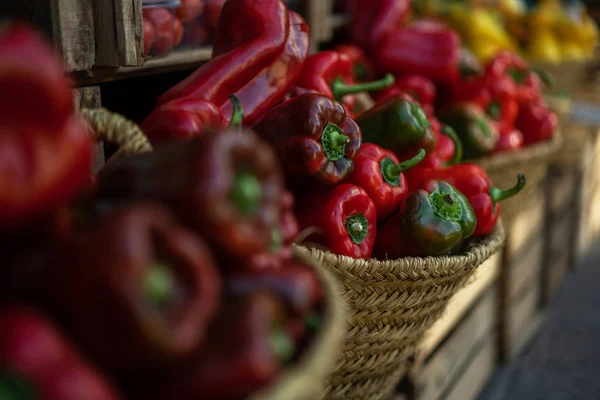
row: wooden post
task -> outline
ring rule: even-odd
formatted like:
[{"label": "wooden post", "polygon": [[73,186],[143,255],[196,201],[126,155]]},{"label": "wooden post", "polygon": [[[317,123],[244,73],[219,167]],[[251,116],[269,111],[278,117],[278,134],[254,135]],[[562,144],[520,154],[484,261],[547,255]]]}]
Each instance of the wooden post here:
[{"label": "wooden post", "polygon": [[93,0],[94,21],[96,28],[95,32],[96,50],[95,65],[105,67],[138,66],[144,63],[143,50],[143,29],[141,0]]}]

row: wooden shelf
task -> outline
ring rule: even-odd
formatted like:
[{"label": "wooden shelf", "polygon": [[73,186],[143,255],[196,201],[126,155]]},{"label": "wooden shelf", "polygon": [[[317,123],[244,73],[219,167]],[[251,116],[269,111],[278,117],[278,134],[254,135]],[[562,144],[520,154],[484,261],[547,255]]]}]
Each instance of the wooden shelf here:
[{"label": "wooden shelf", "polygon": [[75,73],[75,79],[78,86],[84,86],[134,77],[145,76],[193,68],[201,65],[211,58],[212,51],[212,47],[202,47],[204,48],[176,51],[164,57],[150,58],[141,66],[131,67],[105,68],[97,67],[87,71],[83,71]]}]

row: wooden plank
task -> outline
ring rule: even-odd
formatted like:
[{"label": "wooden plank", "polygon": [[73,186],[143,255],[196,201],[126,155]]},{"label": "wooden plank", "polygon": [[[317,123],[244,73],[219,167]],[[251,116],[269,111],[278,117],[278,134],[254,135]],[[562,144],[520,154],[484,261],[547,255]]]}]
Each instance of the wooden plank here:
[{"label": "wooden plank", "polygon": [[93,66],[95,58],[95,47],[94,26],[92,0],[50,0],[52,20],[53,22],[53,37],[55,44],[61,51],[65,68],[69,72],[89,69]]},{"label": "wooden plank", "polygon": [[93,5],[95,30],[96,50],[95,65],[109,67],[138,66],[143,64],[143,45],[141,0],[94,0]]},{"label": "wooden plank", "polygon": [[573,214],[572,212],[567,212],[562,215],[560,219],[551,220],[548,224],[549,242],[548,252],[552,257],[556,257],[561,253],[569,253],[569,245],[568,236],[571,231],[572,218]]},{"label": "wooden plank", "polygon": [[544,245],[543,236],[538,236],[533,243],[526,244],[527,252],[521,252],[519,258],[505,259],[505,268],[506,278],[505,282],[507,286],[506,291],[507,300],[510,301],[516,298],[531,286],[541,284],[541,275],[543,267]]},{"label": "wooden plank", "polygon": [[496,367],[498,359],[496,349],[496,339],[494,335],[490,335],[490,337],[486,338],[480,350],[472,361],[460,380],[456,384],[447,396],[442,397],[446,400],[471,400],[476,399],[492,376]]},{"label": "wooden plank", "polygon": [[465,317],[464,321],[461,322],[446,340],[421,369],[415,370],[411,375],[414,382],[415,392],[415,399],[422,400],[436,400],[442,393],[448,389],[466,368],[477,346],[487,338],[491,337],[494,330],[497,312],[497,291],[493,288],[487,292]]},{"label": "wooden plank", "polygon": [[563,253],[562,255],[555,259],[552,263],[548,265],[548,270],[547,279],[544,286],[544,302],[548,303],[552,298],[560,286],[562,282],[567,275],[570,269],[570,263],[569,265],[570,258],[568,253]]},{"label": "wooden plank", "polygon": [[164,57],[150,59],[140,66],[134,67],[104,68],[95,68],[87,72],[78,74],[76,78],[78,85],[85,85],[96,84],[133,77],[137,77],[168,73],[181,70],[192,69],[198,67],[211,58],[212,48],[208,47],[202,47],[204,48],[176,51]]},{"label": "wooden plank", "polygon": [[[83,108],[97,108],[101,107],[101,92],[98,86],[86,87],[73,90],[75,107],[78,111]],[[98,172],[105,163],[105,159],[103,143],[96,143],[94,146],[94,154],[92,167],[94,172]]]},{"label": "wooden plank", "polygon": [[526,245],[532,241],[532,237],[536,236],[540,236],[544,226],[545,216],[545,211],[543,205],[543,187],[540,186],[539,190],[531,194],[536,197],[529,203],[530,205],[525,208],[516,216],[512,222],[506,226],[507,234],[505,253],[507,257],[512,257],[516,254],[524,249]]},{"label": "wooden plank", "polygon": [[501,254],[497,253],[479,267],[472,282],[452,297],[443,316],[426,332],[424,338],[420,343],[415,356],[415,365],[419,365],[423,363],[465,316],[473,306],[479,297],[495,283],[500,273],[501,259]]},{"label": "wooden plank", "polygon": [[556,215],[563,212],[567,209],[571,207],[574,192],[576,177],[576,169],[563,166],[559,167],[551,167],[548,176],[546,184],[547,188],[547,198],[550,216],[552,218]]}]

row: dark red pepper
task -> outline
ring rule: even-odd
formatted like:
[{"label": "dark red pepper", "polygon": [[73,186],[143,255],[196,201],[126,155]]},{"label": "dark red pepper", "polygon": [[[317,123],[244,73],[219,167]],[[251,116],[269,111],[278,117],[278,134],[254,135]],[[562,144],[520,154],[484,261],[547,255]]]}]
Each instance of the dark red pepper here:
[{"label": "dark red pepper", "polygon": [[523,133],[524,140],[524,144],[529,145],[551,139],[558,125],[558,116],[544,103],[542,99],[538,99],[520,107],[518,116],[514,126]]},{"label": "dark red pepper", "polygon": [[392,151],[384,149],[374,144],[367,143],[363,145],[355,161],[354,170],[346,182],[364,189],[376,206],[377,220],[382,221],[398,210],[402,202],[408,194],[406,179],[403,173],[416,165],[425,158],[425,150],[421,149],[416,156],[400,163],[397,157]]},{"label": "dark red pepper", "polygon": [[518,177],[518,182],[516,186],[510,189],[504,190],[492,186],[491,180],[484,169],[475,164],[465,163],[445,168],[437,169],[430,169],[413,171],[414,173],[407,177],[410,190],[415,190],[424,182],[431,180],[442,180],[447,182],[452,185],[467,197],[473,208],[477,219],[477,226],[473,236],[479,236],[489,234],[496,224],[500,214],[500,201],[507,199],[517,194],[525,185],[525,176],[521,174]]},{"label": "dark red pepper", "polygon": [[163,377],[158,387],[150,387],[146,395],[139,398],[158,399],[194,399],[198,398],[215,399],[243,399],[276,380],[286,362],[292,359],[297,347],[285,331],[285,314],[283,304],[270,294],[261,292],[256,292],[251,294],[228,296],[223,300],[223,306],[217,318],[211,327],[205,345],[193,362]]},{"label": "dark red pepper", "polygon": [[220,305],[221,280],[211,255],[200,239],[177,224],[165,209],[139,205],[119,210],[98,219],[91,229],[76,236],[60,248],[49,272],[47,290],[74,336],[98,362],[112,371],[127,376],[162,368],[187,359],[197,351],[204,341],[206,329],[215,315]]},{"label": "dark red pepper", "polygon": [[21,223],[34,219],[64,205],[89,183],[91,160],[91,140],[79,117],[74,112],[71,84],[61,64],[51,51],[51,46],[33,28],[23,23],[7,23],[0,27],[0,113],[0,188],[0,231],[6,231]]},{"label": "dark red pepper", "polygon": [[376,234],[376,206],[364,189],[348,184],[342,184],[318,192],[307,194],[301,201],[297,213],[302,228],[317,228],[316,234],[310,236],[308,240],[325,246],[332,252],[336,254],[356,258],[366,258],[370,257]]},{"label": "dark red pepper", "polygon": [[89,365],[61,332],[48,319],[32,309],[21,306],[13,306],[0,310],[0,398],[4,400],[37,399],[60,400],[79,400],[83,399],[106,400],[124,399],[115,389],[110,381]]},{"label": "dark red pepper", "polygon": [[374,64],[360,47],[349,44],[342,44],[335,47],[334,51],[345,55],[351,60],[353,67],[354,79],[358,82],[366,82],[375,80],[377,76],[376,69]]},{"label": "dark red pepper", "polygon": [[299,78],[296,85],[304,90],[314,91],[339,102],[344,105],[348,113],[351,113],[354,109],[356,101],[355,94],[363,92],[381,90],[390,86],[394,83],[394,77],[390,74],[380,80],[367,83],[357,83],[354,77],[354,66],[352,60],[345,54],[333,51],[323,51],[312,55],[307,58]]},{"label": "dark red pepper", "polygon": [[524,138],[522,133],[518,129],[512,128],[514,129],[505,129],[500,131],[500,138],[493,152],[493,153],[497,153],[513,151],[520,149],[524,146]]},{"label": "dark red pepper", "polygon": [[[107,166],[99,173],[97,190],[97,198],[108,200],[156,200],[168,205],[188,227],[199,233],[223,256],[244,259],[267,250],[272,246],[274,232],[279,228],[281,209],[282,178],[275,155],[271,147],[252,132],[238,129],[210,132],[183,142],[172,143],[158,148],[153,152],[120,159]],[[235,267],[235,261],[227,264]]]},{"label": "dark red pepper", "polygon": [[385,35],[391,31],[399,27],[402,22],[409,16],[411,9],[411,0],[355,0],[348,3],[348,13],[350,21],[348,25],[350,40],[362,48],[370,50],[374,48]]},{"label": "dark red pepper", "polygon": [[456,80],[459,74],[460,39],[457,33],[442,25],[426,24],[428,25],[415,25],[405,28],[395,29],[385,35],[377,45],[375,57],[381,70],[389,71],[396,75],[421,75],[437,82],[452,82]]},{"label": "dark red pepper", "polygon": [[301,186],[305,184],[314,184],[330,186],[340,183],[352,172],[353,161],[357,155],[362,142],[361,132],[357,124],[347,116],[343,106],[324,96],[312,93],[306,93],[286,101],[265,114],[252,128],[274,147],[285,170],[288,183],[294,186]]}]

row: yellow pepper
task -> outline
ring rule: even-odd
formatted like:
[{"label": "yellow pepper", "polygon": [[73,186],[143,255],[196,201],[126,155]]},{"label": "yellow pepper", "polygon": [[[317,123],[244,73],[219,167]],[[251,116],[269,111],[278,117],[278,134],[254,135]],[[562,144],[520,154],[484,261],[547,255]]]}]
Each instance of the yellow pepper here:
[{"label": "yellow pepper", "polygon": [[503,48],[485,38],[472,38],[467,44],[469,48],[478,59],[484,63],[489,61],[498,53],[503,50]]},{"label": "yellow pepper", "polygon": [[562,59],[562,54],[560,44],[550,29],[544,29],[533,32],[528,44],[527,53],[531,60],[537,62],[560,63]]},{"label": "yellow pepper", "polygon": [[514,51],[516,50],[516,46],[512,39],[508,34],[504,28],[491,12],[482,8],[476,7],[465,14],[465,20],[463,21],[463,26],[466,32],[467,41],[484,39],[489,41],[503,49]]},{"label": "yellow pepper", "polygon": [[580,62],[585,61],[590,58],[593,53],[587,50],[577,42],[569,41],[565,42],[562,42],[560,47],[561,51],[562,58],[566,61]]}]

